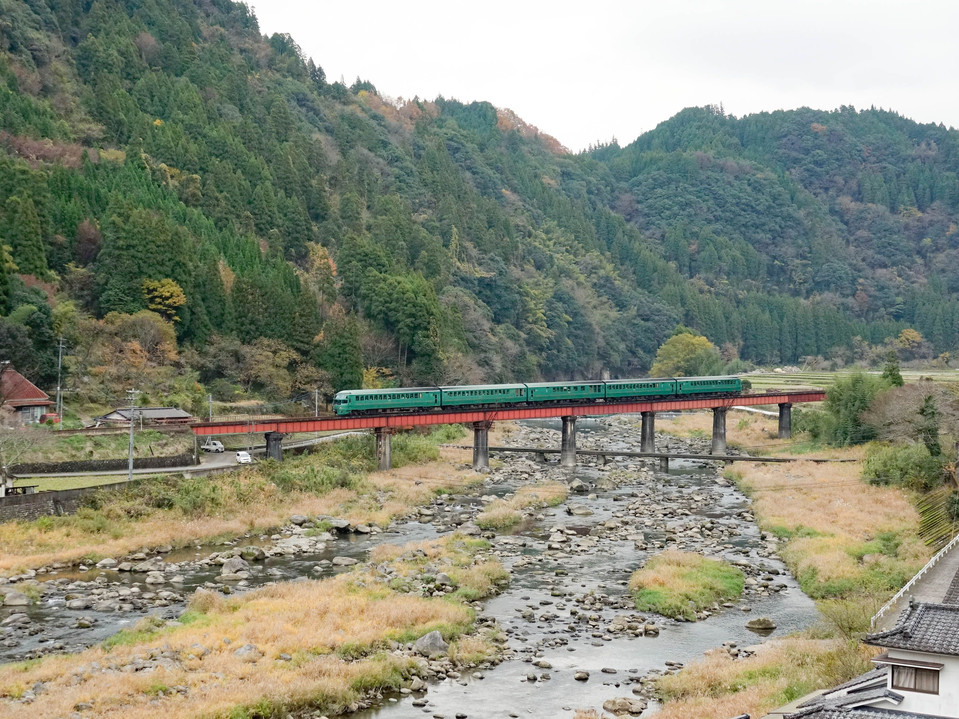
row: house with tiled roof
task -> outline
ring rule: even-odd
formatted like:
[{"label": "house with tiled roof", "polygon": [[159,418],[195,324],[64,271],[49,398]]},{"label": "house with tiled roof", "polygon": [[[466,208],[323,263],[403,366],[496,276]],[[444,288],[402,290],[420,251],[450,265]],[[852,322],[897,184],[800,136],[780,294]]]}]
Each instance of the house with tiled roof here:
[{"label": "house with tiled roof", "polygon": [[40,421],[41,417],[49,412],[54,403],[49,396],[18,372],[8,362],[2,362],[0,366],[0,414],[3,424],[26,424]]},{"label": "house with tiled roof", "polygon": [[889,630],[867,635],[863,642],[885,650],[873,658],[876,669],[801,704],[796,711],[785,715],[786,719],[959,719],[959,604],[912,602],[903,612],[895,626]]},{"label": "house with tiled roof", "polygon": [[128,425],[131,417],[137,422],[141,422],[145,424],[189,424],[194,418],[190,413],[175,407],[137,407],[135,408],[118,408],[104,415],[95,418],[95,426],[106,425]]}]

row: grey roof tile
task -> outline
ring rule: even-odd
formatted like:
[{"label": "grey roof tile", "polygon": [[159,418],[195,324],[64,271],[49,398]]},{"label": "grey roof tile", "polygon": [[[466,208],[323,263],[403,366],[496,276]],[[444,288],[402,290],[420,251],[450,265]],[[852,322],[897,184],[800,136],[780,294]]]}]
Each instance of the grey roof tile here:
[{"label": "grey roof tile", "polygon": [[924,603],[915,603],[906,608],[896,626],[891,630],[865,636],[863,642],[875,646],[944,655],[959,656],[959,606],[942,604]]},{"label": "grey roof tile", "polygon": [[933,715],[899,711],[892,709],[884,709],[865,707],[851,709],[847,708],[816,708],[786,715],[785,719],[925,719],[949,719],[946,717],[941,717]]}]

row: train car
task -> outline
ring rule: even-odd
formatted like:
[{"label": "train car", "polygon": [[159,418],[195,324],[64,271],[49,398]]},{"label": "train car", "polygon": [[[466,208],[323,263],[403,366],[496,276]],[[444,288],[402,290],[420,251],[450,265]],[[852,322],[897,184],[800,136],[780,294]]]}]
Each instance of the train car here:
[{"label": "train car", "polygon": [[333,408],[336,415],[345,415],[358,412],[385,412],[408,409],[428,409],[441,406],[441,390],[435,386],[431,388],[407,388],[340,391],[333,400]]},{"label": "train car", "polygon": [[527,383],[528,393],[528,402],[533,403],[548,402],[593,401],[605,399],[606,393],[603,381],[572,381],[570,382],[533,383]]},{"label": "train car", "polygon": [[725,393],[742,393],[742,380],[737,377],[716,377],[683,377],[677,378],[678,389],[677,393],[681,395]]},{"label": "train car", "polygon": [[526,384],[503,384],[501,385],[480,385],[448,386],[440,387],[441,395],[441,406],[450,407],[470,405],[505,404],[525,403],[529,397]]},{"label": "train car", "polygon": [[608,380],[604,382],[605,388],[605,395],[607,399],[614,399],[634,397],[668,396],[677,394],[677,380],[673,378],[652,378],[644,379]]}]

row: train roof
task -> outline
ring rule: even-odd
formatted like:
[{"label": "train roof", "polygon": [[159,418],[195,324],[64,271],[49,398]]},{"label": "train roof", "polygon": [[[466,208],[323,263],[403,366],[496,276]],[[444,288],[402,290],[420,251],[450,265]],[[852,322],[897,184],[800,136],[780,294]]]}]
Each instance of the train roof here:
[{"label": "train roof", "polygon": [[634,383],[643,382],[669,382],[676,381],[676,378],[672,377],[663,377],[659,378],[635,378],[613,379],[603,381],[607,384]]},{"label": "train roof", "polygon": [[343,390],[336,395],[346,394],[362,396],[366,396],[386,393],[391,392],[424,392],[437,391],[441,388],[435,387],[403,387],[393,388],[371,389]]},{"label": "train roof", "polygon": [[739,376],[694,376],[690,377],[681,377],[675,378],[679,381],[706,381],[729,380],[739,380]]},{"label": "train roof", "polygon": [[549,382],[529,383],[525,383],[528,388],[560,387],[578,385],[601,385],[605,383],[601,380],[566,380],[564,381]]},{"label": "train roof", "polygon": [[479,384],[475,385],[454,385],[440,386],[439,389],[444,391],[459,390],[465,390],[470,391],[496,389],[525,389],[526,384],[522,383],[517,383],[513,384],[493,384],[483,385]]}]

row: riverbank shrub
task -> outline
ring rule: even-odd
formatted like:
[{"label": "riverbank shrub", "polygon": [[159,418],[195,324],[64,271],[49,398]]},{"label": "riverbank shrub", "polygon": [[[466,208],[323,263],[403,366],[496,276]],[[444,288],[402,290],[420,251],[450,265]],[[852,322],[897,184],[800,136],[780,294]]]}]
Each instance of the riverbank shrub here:
[{"label": "riverbank shrub", "polygon": [[945,459],[942,455],[933,456],[924,444],[910,444],[908,445],[874,445],[867,448],[862,474],[863,478],[874,485],[897,486],[920,492],[927,492],[941,485],[946,478]]},{"label": "riverbank shrub", "polygon": [[644,567],[633,574],[628,587],[633,593],[637,609],[641,611],[653,611],[668,617],[696,621],[698,611],[711,607],[717,602],[730,600],[741,596],[746,578],[740,570],[720,560],[709,559],[694,553],[669,550],[649,559]]}]

